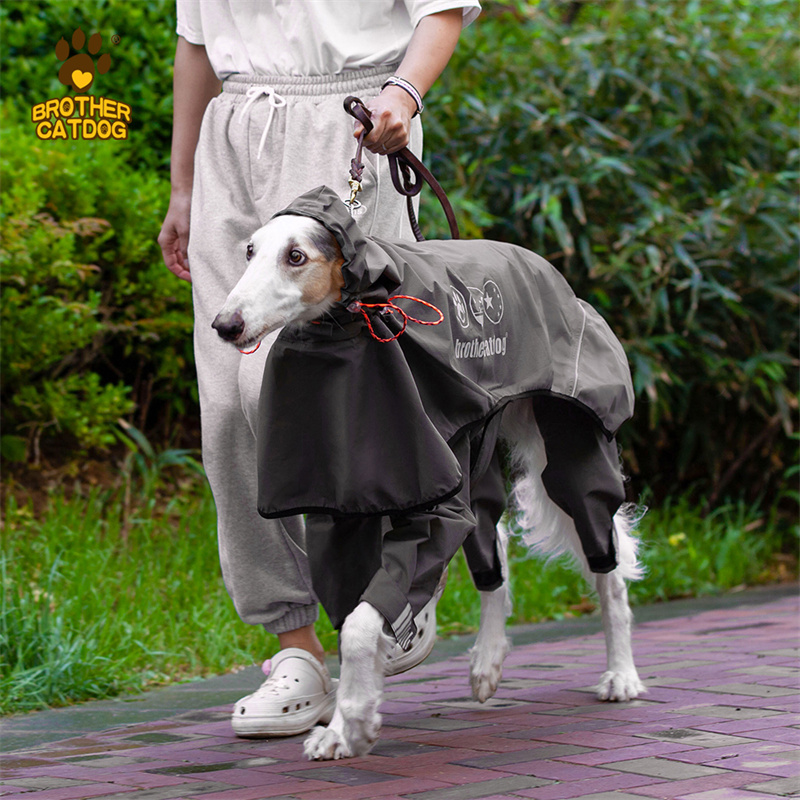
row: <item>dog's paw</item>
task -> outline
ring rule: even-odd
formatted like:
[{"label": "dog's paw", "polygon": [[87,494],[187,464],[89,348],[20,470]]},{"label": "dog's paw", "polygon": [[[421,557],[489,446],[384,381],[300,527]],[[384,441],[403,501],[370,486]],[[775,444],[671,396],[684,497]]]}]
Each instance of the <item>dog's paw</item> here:
[{"label": "dog's paw", "polygon": [[635,669],[623,672],[608,671],[603,674],[596,688],[596,695],[598,699],[603,701],[620,702],[630,701],[647,691],[640,679]]},{"label": "dog's paw", "polygon": [[310,760],[333,760],[352,757],[352,752],[338,732],[330,727],[319,726],[314,728],[304,743],[304,754]]},{"label": "dog's paw", "polygon": [[502,675],[502,666],[510,647],[509,639],[504,637],[488,646],[476,644],[470,651],[470,681],[473,699],[483,703],[495,694]]},{"label": "dog's paw", "polygon": [[309,760],[334,760],[367,755],[377,741],[381,726],[381,716],[374,712],[364,720],[358,719],[352,720],[334,719],[328,727],[316,727],[304,742],[304,753]]},{"label": "dog's paw", "polygon": [[[376,712],[361,711],[361,713],[348,716],[344,715],[343,731],[342,735],[345,740],[352,755],[359,757],[368,754],[379,738],[382,720],[381,715]],[[346,701],[343,705],[343,713],[348,710]]]}]

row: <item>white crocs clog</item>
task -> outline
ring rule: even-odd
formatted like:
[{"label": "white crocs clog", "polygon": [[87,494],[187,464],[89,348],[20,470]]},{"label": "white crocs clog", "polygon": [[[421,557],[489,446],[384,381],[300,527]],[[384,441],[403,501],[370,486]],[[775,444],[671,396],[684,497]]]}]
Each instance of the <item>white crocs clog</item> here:
[{"label": "white crocs clog", "polygon": [[403,651],[399,644],[395,643],[386,662],[384,673],[386,677],[403,673],[422,663],[432,651],[436,638],[436,605],[443,594],[447,579],[447,568],[445,568],[433,596],[414,619],[417,631],[408,651]]},{"label": "white crocs clog", "polygon": [[306,732],[319,723],[327,724],[331,719],[335,710],[337,681],[332,680],[327,669],[313,655],[299,648],[286,648],[272,658],[268,677],[257,691],[239,700],[235,705],[232,717],[232,727],[237,736],[248,738],[262,738],[290,736]]}]

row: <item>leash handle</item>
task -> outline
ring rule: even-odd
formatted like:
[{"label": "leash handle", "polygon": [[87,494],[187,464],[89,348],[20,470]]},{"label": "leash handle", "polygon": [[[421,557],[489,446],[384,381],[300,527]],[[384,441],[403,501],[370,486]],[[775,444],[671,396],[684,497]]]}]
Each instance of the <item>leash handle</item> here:
[{"label": "leash handle", "polygon": [[347,96],[344,101],[344,108],[346,112],[358,120],[364,127],[367,134],[373,130],[374,126],[371,120],[371,114],[362,101],[358,97],[352,96]]},{"label": "leash handle", "polygon": [[[388,154],[391,177],[396,190],[406,198],[410,222],[417,241],[424,241],[413,210],[412,198],[421,192],[423,180],[431,187],[441,204],[446,216],[452,238],[459,239],[460,235],[454,211],[442,187],[433,175],[408,148],[405,147],[394,153]],[[357,206],[356,193],[361,190],[361,177],[363,173],[364,165],[361,161],[364,137],[374,128],[369,111],[360,99],[354,96],[347,96],[344,101],[344,110],[364,125],[362,133],[359,137],[355,157],[351,160],[350,179],[351,196],[348,204],[352,208]]]}]

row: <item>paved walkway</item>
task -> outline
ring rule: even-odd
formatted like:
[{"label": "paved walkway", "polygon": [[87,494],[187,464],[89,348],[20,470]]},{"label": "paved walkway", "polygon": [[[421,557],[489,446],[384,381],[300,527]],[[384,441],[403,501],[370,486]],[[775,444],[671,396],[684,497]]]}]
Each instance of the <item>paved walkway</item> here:
[{"label": "paved walkway", "polygon": [[[625,704],[597,703],[589,688],[604,668],[604,645],[595,620],[517,629],[498,695],[483,706],[469,700],[466,656],[450,654],[450,642],[437,647],[433,662],[389,680],[382,710],[385,725],[380,742],[368,757],[336,762],[306,762],[302,756],[302,737],[268,741],[237,740],[229,730],[229,703],[244,687],[210,683],[147,693],[163,702],[87,704],[70,709],[13,718],[2,725],[3,749],[0,791],[5,800],[78,800],[95,797],[143,800],[202,797],[206,800],[362,800],[453,800],[517,798],[540,800],[642,800],[646,798],[680,798],[684,800],[744,800],[800,795],[800,677],[797,587],[698,605],[667,604],[638,612],[634,643],[639,672],[650,690],[644,699]],[[114,728],[99,729],[99,718],[116,719]],[[256,674],[249,672],[247,689],[257,684]],[[164,714],[166,697],[174,715]]]}]

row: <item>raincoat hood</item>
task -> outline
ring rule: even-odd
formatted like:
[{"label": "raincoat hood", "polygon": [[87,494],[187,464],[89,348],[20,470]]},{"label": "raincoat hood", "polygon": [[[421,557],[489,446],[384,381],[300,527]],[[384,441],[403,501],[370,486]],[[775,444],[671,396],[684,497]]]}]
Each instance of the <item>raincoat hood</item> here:
[{"label": "raincoat hood", "polygon": [[360,299],[366,296],[373,297],[390,293],[400,285],[402,278],[395,263],[377,242],[363,233],[345,205],[335,192],[326,186],[321,186],[297,198],[294,202],[273,216],[294,215],[310,217],[322,223],[336,238],[341,248],[344,259],[342,271],[345,282],[342,293],[341,305],[346,307],[355,299]]},{"label": "raincoat hood", "polygon": [[[333,312],[320,320],[285,327],[268,355],[261,392],[258,430],[259,512],[269,518],[301,513],[367,516],[433,508],[482,474],[494,449],[503,407],[513,400],[540,394],[556,396],[573,402],[596,420],[609,440],[633,411],[633,388],[625,352],[605,321],[592,307],[577,298],[559,272],[540,256],[513,245],[487,241],[390,241],[367,235],[332,189],[321,187],[303,195],[281,212],[314,218],[335,235],[344,255],[342,299]],[[363,309],[369,321],[353,302],[380,303],[390,297],[412,318],[402,334],[388,342],[404,325],[400,314]],[[465,476],[453,451],[465,436],[473,442],[470,474]],[[431,305],[427,309],[409,297]],[[444,318],[434,325],[439,310]]]}]

